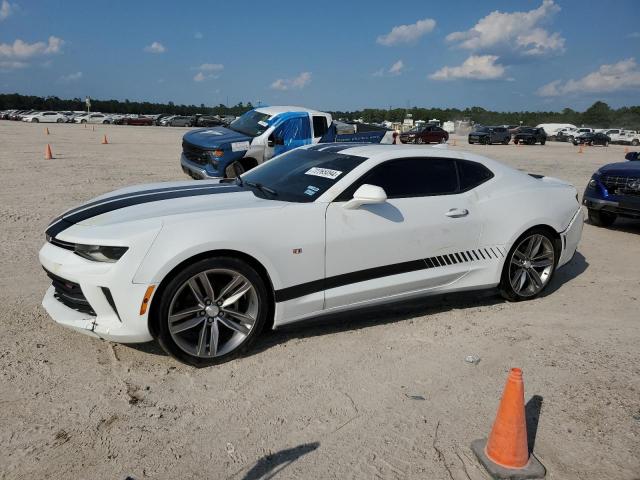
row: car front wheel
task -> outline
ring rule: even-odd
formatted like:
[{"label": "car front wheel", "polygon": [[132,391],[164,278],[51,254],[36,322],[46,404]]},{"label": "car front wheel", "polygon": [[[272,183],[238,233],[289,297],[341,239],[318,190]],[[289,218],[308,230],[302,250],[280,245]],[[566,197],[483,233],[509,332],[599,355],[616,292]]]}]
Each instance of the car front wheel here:
[{"label": "car front wheel", "polygon": [[593,225],[600,227],[609,227],[616,221],[617,215],[613,213],[600,211],[599,210],[589,209],[588,212],[588,216],[589,222]]},{"label": "car front wheel", "polygon": [[65,121],[61,118],[58,118],[56,121],[56,123],[62,123]]},{"label": "car front wheel", "polygon": [[262,329],[269,313],[268,296],[264,281],[250,265],[236,258],[226,257],[212,257],[192,264],[176,275],[162,292],[156,318],[159,343],[166,352],[180,361],[198,367],[213,365],[230,359],[247,351]]},{"label": "car front wheel", "polygon": [[558,255],[554,240],[545,229],[534,228],[521,236],[515,243],[508,255],[503,269],[500,287],[500,291],[503,297],[511,301],[518,301],[531,299],[537,297],[549,283],[555,271]]}]

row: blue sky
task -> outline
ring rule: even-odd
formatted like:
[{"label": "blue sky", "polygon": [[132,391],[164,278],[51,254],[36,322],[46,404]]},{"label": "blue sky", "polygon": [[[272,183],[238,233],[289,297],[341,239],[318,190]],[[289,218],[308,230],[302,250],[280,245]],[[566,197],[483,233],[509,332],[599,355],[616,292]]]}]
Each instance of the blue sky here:
[{"label": "blue sky", "polygon": [[270,104],[295,104],[331,110],[395,106],[459,107],[476,106],[500,110],[558,110],[568,106],[580,110],[601,99],[613,106],[640,105],[640,25],[637,18],[639,3],[634,0],[609,2],[564,0],[427,2],[423,0],[312,2],[290,1],[181,2],[147,1],[61,1],[0,0],[0,92],[7,93],[141,100],[212,105],[248,101]]}]

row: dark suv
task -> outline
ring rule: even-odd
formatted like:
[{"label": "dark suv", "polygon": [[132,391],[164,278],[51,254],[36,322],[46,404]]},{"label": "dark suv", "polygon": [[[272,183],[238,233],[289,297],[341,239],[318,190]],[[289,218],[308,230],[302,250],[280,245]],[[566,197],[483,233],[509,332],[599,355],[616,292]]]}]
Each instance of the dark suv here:
[{"label": "dark suv", "polygon": [[471,144],[477,143],[482,144],[486,144],[501,143],[507,145],[510,141],[511,136],[509,131],[506,127],[492,126],[479,126],[468,135],[468,143]]},{"label": "dark suv", "polygon": [[526,127],[520,127],[514,137],[514,143],[517,144],[521,143],[524,144],[533,145],[537,143],[544,145],[546,142],[547,137],[545,132],[542,128]]},{"label": "dark suv", "polygon": [[588,216],[591,223],[597,226],[607,227],[612,225],[618,216],[640,219],[640,163],[636,160],[638,156],[637,152],[631,152],[625,157],[631,161],[608,164],[601,167],[593,174],[584,192],[583,203],[588,209]]},{"label": "dark suv", "polygon": [[415,127],[407,132],[401,133],[399,137],[402,143],[415,143],[419,144],[430,143],[445,143],[449,138],[449,134],[441,128],[432,124],[428,124],[419,127]]}]

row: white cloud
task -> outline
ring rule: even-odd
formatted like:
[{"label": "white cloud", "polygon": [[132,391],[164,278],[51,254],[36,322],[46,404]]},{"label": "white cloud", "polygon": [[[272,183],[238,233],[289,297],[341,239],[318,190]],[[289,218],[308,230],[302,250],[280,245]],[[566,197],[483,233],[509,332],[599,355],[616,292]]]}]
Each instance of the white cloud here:
[{"label": "white cloud", "polygon": [[79,80],[83,77],[83,73],[79,71],[77,72],[66,75],[64,75],[60,77],[60,81],[67,83],[74,82]]},{"label": "white cloud", "polygon": [[611,65],[604,64],[600,66],[597,71],[590,73],[583,77],[577,80],[571,79],[564,83],[560,80],[553,81],[539,88],[537,92],[538,96],[548,97],[579,93],[589,93],[600,92],[605,93],[624,90],[636,89],[640,89],[640,70],[634,58],[630,58]]},{"label": "white cloud", "polygon": [[633,32],[627,35],[628,38],[640,38],[640,31],[635,31],[637,32]]},{"label": "white cloud", "polygon": [[505,67],[495,62],[500,58],[494,55],[483,55],[479,56],[473,55],[469,57],[459,66],[450,67],[446,66],[428,76],[430,79],[437,80],[471,79],[480,80],[484,80],[497,79],[503,76],[505,72]]},{"label": "white cloud", "polygon": [[414,43],[421,37],[426,34],[431,32],[436,27],[436,21],[430,18],[426,18],[413,24],[396,26],[388,33],[377,37],[377,43],[386,46],[392,46],[405,43]]},{"label": "white cloud", "polygon": [[204,63],[199,66],[192,68],[198,71],[192,79],[196,82],[201,82],[211,78],[215,79],[219,78],[224,68],[223,64]]},{"label": "white cloud", "polygon": [[389,69],[389,73],[392,75],[396,76],[401,74],[404,68],[404,64],[402,60],[399,60],[393,64]]},{"label": "white cloud", "polygon": [[24,62],[16,61],[0,61],[0,70],[4,71],[9,70],[14,70],[24,68],[28,66],[28,64]]},{"label": "white cloud", "polygon": [[145,51],[149,53],[159,54],[163,53],[167,50],[166,49],[160,42],[154,41],[149,45],[144,48],[144,52]]},{"label": "white cloud", "polygon": [[16,5],[10,3],[6,0],[2,0],[2,2],[0,5],[0,21],[2,21],[9,17],[14,12]]},{"label": "white cloud", "polygon": [[11,44],[0,43],[0,58],[19,59],[26,59],[37,56],[47,55],[60,53],[64,41],[61,39],[51,35],[46,43],[42,41],[30,44],[20,39],[17,39]]},{"label": "white cloud", "polygon": [[398,60],[387,69],[383,68],[373,73],[373,76],[378,77],[383,77],[388,75],[391,76],[397,76],[401,75],[404,69],[404,64],[402,60]]},{"label": "white cloud", "polygon": [[484,51],[499,48],[530,56],[537,56],[546,54],[563,52],[565,40],[559,33],[551,33],[540,26],[561,9],[553,0],[543,0],[541,6],[530,11],[506,13],[494,11],[482,18],[468,31],[452,32],[445,39],[461,48],[476,51]]},{"label": "white cloud", "polygon": [[198,31],[194,33],[194,38],[197,39],[203,39],[203,37],[204,37],[202,33]]},{"label": "white cloud", "polygon": [[292,89],[301,89],[308,85],[311,81],[312,76],[311,72],[302,72],[297,76],[293,78],[287,79],[278,79],[273,82],[270,86],[271,89],[279,90],[284,91]]}]

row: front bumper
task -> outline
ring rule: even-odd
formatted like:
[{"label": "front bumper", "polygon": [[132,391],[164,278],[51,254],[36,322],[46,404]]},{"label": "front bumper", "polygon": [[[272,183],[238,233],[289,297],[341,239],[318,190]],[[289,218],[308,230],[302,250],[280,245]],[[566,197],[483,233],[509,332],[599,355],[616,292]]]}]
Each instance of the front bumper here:
[{"label": "front bumper", "polygon": [[148,310],[144,315],[140,315],[140,309],[148,284],[138,284],[131,282],[140,260],[146,250],[139,255],[134,254],[128,261],[123,261],[128,253],[119,262],[113,263],[93,262],[83,259],[71,251],[46,242],[39,254],[39,260],[43,267],[57,278],[79,285],[83,296],[90,305],[89,309],[78,309],[61,300],[53,285],[47,291],[42,302],[44,308],[54,321],[66,327],[91,336],[122,343],[138,343],[153,340],[148,328]]},{"label": "front bumper", "polygon": [[558,264],[558,268],[566,264],[572,259],[576,251],[582,235],[584,220],[582,209],[579,206],[571,221],[565,230],[561,232],[562,250]]},{"label": "front bumper", "polygon": [[640,218],[640,197],[636,198],[624,198],[616,197],[616,200],[605,200],[590,196],[585,194],[583,198],[583,205],[592,210],[602,211],[618,215],[636,218]]},{"label": "front bumper", "polygon": [[193,178],[197,180],[204,179],[222,179],[223,177],[217,172],[213,173],[208,171],[204,165],[198,164],[187,159],[185,155],[181,153],[181,158],[180,160],[182,169],[184,173]]}]

